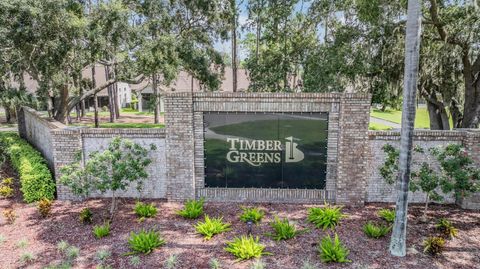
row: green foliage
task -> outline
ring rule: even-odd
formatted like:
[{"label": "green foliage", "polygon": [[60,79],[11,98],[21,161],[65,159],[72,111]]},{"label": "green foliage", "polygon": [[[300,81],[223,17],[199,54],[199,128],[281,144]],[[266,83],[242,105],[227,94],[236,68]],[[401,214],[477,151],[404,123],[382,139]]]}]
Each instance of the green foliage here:
[{"label": "green foliage", "polygon": [[383,237],[388,233],[390,232],[392,226],[376,225],[370,222],[369,222],[363,226],[364,233],[368,236],[368,237],[377,239],[378,238]]},{"label": "green foliage", "polygon": [[0,245],[4,243],[6,240],[5,235],[4,237],[1,233],[0,236]]},{"label": "green foliage", "polygon": [[14,179],[10,177],[11,178],[5,178],[1,181],[1,185],[8,186],[12,187],[14,183]]},{"label": "green foliage", "polygon": [[258,224],[261,220],[264,217],[265,213],[264,211],[258,208],[254,207],[250,208],[251,207],[243,207],[242,209],[243,211],[240,217],[240,220],[244,222],[246,222],[250,221],[256,224]]},{"label": "green foliage", "polygon": [[424,252],[432,255],[436,255],[440,254],[443,250],[445,244],[445,240],[443,238],[439,237],[428,237],[424,240],[423,244],[424,248]]},{"label": "green foliage", "polygon": [[95,257],[96,255],[96,259],[100,261],[102,263],[104,263],[107,259],[111,257],[112,253],[107,249],[101,249],[97,251]]},{"label": "green foliage", "polygon": [[46,217],[49,215],[52,207],[53,202],[50,200],[46,198],[42,198],[39,202],[38,200],[37,207],[39,212],[41,216],[45,218]]},{"label": "green foliage", "polygon": [[173,254],[169,256],[165,262],[165,268],[168,269],[175,269],[178,263],[178,256],[174,254]]},{"label": "green foliage", "polygon": [[20,261],[23,263],[29,263],[35,260],[36,258],[32,253],[28,252],[23,252],[25,253],[22,253],[20,257]]},{"label": "green foliage", "polygon": [[147,254],[151,253],[154,249],[158,248],[164,245],[167,242],[161,237],[160,233],[154,230],[142,230],[137,233],[131,232],[128,241],[131,250],[135,253],[140,253]]},{"label": "green foliage", "polygon": [[347,259],[349,254],[349,250],[344,246],[339,239],[336,233],[333,239],[329,236],[323,237],[319,245],[318,250],[321,260],[326,263],[331,262],[336,262],[340,263],[351,262],[351,261]]},{"label": "green foliage", "polygon": [[265,269],[266,267],[265,263],[260,259],[258,259],[254,261],[251,266],[250,269]]},{"label": "green foliage", "polygon": [[308,261],[304,261],[302,265],[301,269],[317,269],[317,267],[313,264],[312,264]]},{"label": "green foliage", "polygon": [[206,240],[210,240],[214,235],[222,233],[231,230],[230,228],[231,224],[222,222],[224,221],[222,217],[216,218],[211,218],[207,215],[205,215],[204,218],[204,222],[199,221],[194,227],[198,233],[203,235],[205,239]]},{"label": "green foliage", "polygon": [[265,255],[270,253],[264,252],[265,246],[259,243],[259,237],[253,238],[251,235],[249,236],[234,237],[233,241],[227,242],[227,247],[224,249],[228,252],[232,254],[239,260],[246,260],[254,258],[260,258]]},{"label": "green foliage", "polygon": [[57,248],[59,252],[64,253],[67,249],[69,246],[68,242],[64,241],[65,240],[61,240],[58,244],[57,242]]},{"label": "green foliage", "polygon": [[396,180],[396,175],[398,171],[398,160],[400,152],[391,145],[389,144],[385,144],[382,148],[386,155],[386,158],[384,164],[380,168],[380,173],[381,175],[385,180],[388,184],[393,184]]},{"label": "green foliage", "polygon": [[289,223],[288,219],[284,219],[282,220],[277,217],[276,216],[274,220],[271,224],[271,226],[274,230],[273,238],[278,241],[283,240],[287,240],[295,237],[298,233],[297,229],[294,225]]},{"label": "green foliage", "polygon": [[55,187],[55,183],[45,160],[40,153],[36,150],[27,142],[19,137],[17,134],[4,132],[0,132],[0,146],[9,158],[12,165],[18,174],[20,179],[21,188],[20,189],[23,194],[24,201],[28,203],[38,201],[43,198],[54,199]]},{"label": "green foliage", "polygon": [[185,204],[184,209],[177,211],[177,214],[185,218],[190,219],[194,219],[198,218],[202,213],[203,215],[204,198],[199,199],[201,200],[188,200]]},{"label": "green foliage", "polygon": [[93,232],[94,236],[98,239],[108,236],[110,233],[110,223],[108,222],[106,222],[102,225],[97,225],[93,227]]},{"label": "green foliage", "polygon": [[66,258],[68,261],[72,261],[76,259],[80,254],[80,249],[74,246],[70,246],[66,249],[65,254]]},{"label": "green foliage", "polygon": [[448,219],[442,218],[441,218],[436,225],[436,228],[440,230],[445,236],[452,239],[458,236],[458,230]]},{"label": "green foliage", "polygon": [[9,198],[13,197],[14,193],[14,189],[12,187],[3,185],[4,186],[0,186],[0,197],[7,198]]},{"label": "green foliage", "polygon": [[88,208],[85,208],[80,211],[79,218],[82,223],[92,223],[93,219],[93,215],[92,211]]},{"label": "green foliage", "polygon": [[18,248],[23,249],[27,247],[29,243],[27,239],[23,238],[24,239],[19,239],[21,240],[17,241],[16,246]]},{"label": "green foliage", "polygon": [[212,269],[219,269],[221,268],[221,264],[220,263],[217,259],[213,258],[211,260],[210,258],[209,264],[209,268]]},{"label": "green foliage", "polygon": [[324,208],[312,207],[314,208],[309,208],[307,220],[312,223],[318,228],[326,229],[333,228],[339,224],[340,220],[347,215],[342,214],[342,207],[326,205]]},{"label": "green foliage", "polygon": [[378,216],[383,219],[389,223],[393,223],[395,219],[395,214],[396,216],[395,210],[386,208],[384,209],[380,209],[377,213]]},{"label": "green foliage", "polygon": [[[149,150],[127,139],[123,139],[119,137],[115,137],[109,144],[106,150],[102,152],[92,152],[83,166],[81,164],[81,157],[79,153],[78,158],[78,162],[68,165],[62,167],[60,182],[70,188],[75,195],[87,196],[93,191],[99,191],[103,193],[110,190],[112,194],[112,205],[109,213],[113,216],[115,209],[115,192],[121,190],[125,190],[131,183],[135,182],[139,191],[142,187],[143,179],[147,178],[148,174],[145,168],[153,161],[148,157]],[[155,146],[152,144],[150,150],[156,150]]]},{"label": "green foliage", "polygon": [[139,267],[141,264],[141,260],[139,256],[132,256],[130,259],[129,263],[134,267]]},{"label": "green foliage", "polygon": [[134,210],[137,216],[141,218],[150,218],[156,216],[157,212],[157,209],[153,203],[149,204],[146,204],[142,202],[137,202],[135,206]]}]

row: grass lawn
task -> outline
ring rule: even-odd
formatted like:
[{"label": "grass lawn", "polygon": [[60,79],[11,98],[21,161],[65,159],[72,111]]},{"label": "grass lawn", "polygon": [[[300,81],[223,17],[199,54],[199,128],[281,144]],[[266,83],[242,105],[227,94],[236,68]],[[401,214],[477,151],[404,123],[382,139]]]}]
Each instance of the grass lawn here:
[{"label": "grass lawn", "polygon": [[[143,123],[100,123],[100,128],[163,128],[166,126],[163,124]],[[85,126],[92,127],[95,125],[93,124],[73,124],[71,125],[78,126]]]},{"label": "grass lawn", "polygon": [[369,125],[369,130],[389,130],[393,129],[392,127],[379,123],[370,122]]},{"label": "grass lawn", "polygon": [[[383,111],[375,109],[371,109],[371,117],[379,118],[399,124],[401,124],[402,112],[402,111],[395,110],[391,110]],[[429,129],[430,127],[430,123],[429,116],[428,112],[426,108],[417,108],[416,113],[415,124],[415,128],[424,129]]]},{"label": "grass lawn", "polygon": [[[120,113],[120,114],[135,115],[154,115],[154,112],[152,111],[147,111],[139,112],[130,108],[123,108]],[[99,116],[107,116],[110,114],[109,111],[99,111]],[[94,112],[87,112],[86,115],[89,116],[94,116]],[[165,114],[162,111],[161,115]]]}]

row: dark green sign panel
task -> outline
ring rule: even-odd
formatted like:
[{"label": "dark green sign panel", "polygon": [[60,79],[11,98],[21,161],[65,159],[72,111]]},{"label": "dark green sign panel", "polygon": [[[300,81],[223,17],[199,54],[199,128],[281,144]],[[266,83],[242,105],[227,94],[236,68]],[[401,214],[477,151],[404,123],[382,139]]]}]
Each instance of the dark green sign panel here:
[{"label": "dark green sign panel", "polygon": [[328,118],[328,113],[221,113],[212,112],[204,113],[205,187],[248,188],[287,188],[325,189],[327,152]]}]

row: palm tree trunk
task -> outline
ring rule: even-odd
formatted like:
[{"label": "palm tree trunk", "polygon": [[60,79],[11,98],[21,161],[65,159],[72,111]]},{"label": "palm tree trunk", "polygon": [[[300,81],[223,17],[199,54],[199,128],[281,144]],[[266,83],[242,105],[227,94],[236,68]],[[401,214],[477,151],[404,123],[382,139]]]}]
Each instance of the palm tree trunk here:
[{"label": "palm tree trunk", "polygon": [[410,177],[410,170],[412,154],[415,112],[416,112],[415,106],[419,61],[419,53],[421,37],[421,6],[419,0],[408,0],[408,12],[406,33],[404,83],[403,98],[403,107],[401,133],[399,165],[399,172],[397,180],[397,192],[396,215],[391,237],[390,248],[390,253],[395,256],[405,257],[406,253],[406,235],[407,219],[408,197],[408,188]]}]

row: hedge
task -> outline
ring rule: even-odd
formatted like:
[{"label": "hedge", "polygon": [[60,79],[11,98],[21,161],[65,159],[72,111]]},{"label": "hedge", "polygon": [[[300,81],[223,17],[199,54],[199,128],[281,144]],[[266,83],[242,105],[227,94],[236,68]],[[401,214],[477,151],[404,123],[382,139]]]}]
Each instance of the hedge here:
[{"label": "hedge", "polygon": [[20,178],[21,188],[24,201],[28,203],[38,201],[43,198],[53,199],[55,192],[55,183],[46,161],[40,153],[36,150],[26,141],[19,137],[16,133],[6,132],[0,132],[0,146],[2,150],[8,157],[13,167],[17,172]]}]

